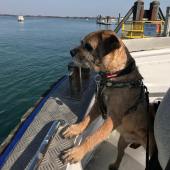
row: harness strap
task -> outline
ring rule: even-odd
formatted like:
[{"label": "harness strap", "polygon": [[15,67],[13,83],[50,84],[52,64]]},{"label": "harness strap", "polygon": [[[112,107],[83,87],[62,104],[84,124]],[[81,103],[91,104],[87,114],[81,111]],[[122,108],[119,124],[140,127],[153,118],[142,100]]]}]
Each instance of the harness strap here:
[{"label": "harness strap", "polygon": [[143,92],[143,84],[142,80],[138,80],[132,81],[121,82],[106,80],[101,79],[100,75],[97,75],[95,81],[96,79],[96,96],[97,100],[99,103],[100,110],[102,114],[103,119],[107,119],[107,108],[104,102],[103,98],[103,94],[104,88],[108,87],[109,88],[134,88],[141,87],[141,91],[139,96],[134,105],[129,108],[125,113],[126,114],[130,112],[132,110],[136,110],[138,105],[141,101]]},{"label": "harness strap", "polygon": [[107,117],[107,109],[104,103],[103,99],[102,92],[104,88],[104,84],[101,84],[101,77],[98,73],[95,78],[96,84],[96,98],[99,103],[99,107],[102,114],[103,119],[106,119]]},{"label": "harness strap", "polygon": [[143,97],[144,87],[142,84],[139,96],[135,103],[134,102],[133,106],[132,106],[125,112],[126,116],[129,112],[137,110],[138,105],[143,101]]},{"label": "harness strap", "polygon": [[103,119],[107,119],[107,108],[104,102],[103,98],[103,94],[104,86],[100,86],[100,87],[98,91],[96,96],[97,98],[97,100],[99,103],[100,110],[102,114]]}]

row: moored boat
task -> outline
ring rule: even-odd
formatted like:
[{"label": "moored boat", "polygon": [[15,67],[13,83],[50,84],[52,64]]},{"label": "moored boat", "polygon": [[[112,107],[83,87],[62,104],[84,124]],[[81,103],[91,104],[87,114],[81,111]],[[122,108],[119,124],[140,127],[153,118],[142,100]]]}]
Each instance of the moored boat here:
[{"label": "moored boat", "polygon": [[24,16],[20,16],[22,15],[18,16],[18,22],[24,22]]},{"label": "moored boat", "polygon": [[96,18],[96,22],[97,24],[106,25],[110,25],[115,24],[117,20],[115,18],[111,18],[110,16],[103,17],[100,15]]}]

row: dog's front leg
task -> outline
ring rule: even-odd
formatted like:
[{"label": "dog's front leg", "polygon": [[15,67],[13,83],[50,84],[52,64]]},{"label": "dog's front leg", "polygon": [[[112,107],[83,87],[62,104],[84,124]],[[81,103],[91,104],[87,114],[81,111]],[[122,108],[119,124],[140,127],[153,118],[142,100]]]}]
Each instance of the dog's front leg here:
[{"label": "dog's front leg", "polygon": [[125,148],[128,146],[128,143],[125,141],[123,136],[120,136],[118,143],[118,153],[116,161],[112,164],[110,164],[109,169],[110,170],[118,170],[120,164],[123,157]]},{"label": "dog's front leg", "polygon": [[113,129],[114,128],[115,128],[112,120],[111,117],[108,117],[102,125],[103,126],[99,127],[97,131],[85,139],[85,141],[79,146],[77,146],[66,151],[62,157],[65,163],[66,162],[74,163],[80,161],[86,154],[87,153],[91,151],[96,145],[100,143],[107,138],[107,137]]},{"label": "dog's front leg", "polygon": [[98,105],[99,104],[95,103],[92,108],[89,114],[85,116],[83,120],[80,123],[74,124],[70,126],[62,133],[63,137],[68,138],[70,138],[76,136],[80,134],[87,128],[90,123],[98,117],[100,113],[100,108],[99,110]]}]

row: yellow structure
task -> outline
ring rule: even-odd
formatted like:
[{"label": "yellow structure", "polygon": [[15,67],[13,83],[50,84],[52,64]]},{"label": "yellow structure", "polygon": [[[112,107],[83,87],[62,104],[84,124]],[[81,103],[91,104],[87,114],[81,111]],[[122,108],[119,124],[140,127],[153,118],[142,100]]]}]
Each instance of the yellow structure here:
[{"label": "yellow structure", "polygon": [[[122,37],[125,38],[131,39],[138,38],[142,38],[149,37],[149,29],[153,29],[150,31],[157,36],[160,36],[162,32],[164,24],[164,21],[161,20],[157,21],[148,21],[142,20],[144,21],[127,21],[127,22],[122,24]],[[148,31],[147,29],[148,27]]]}]

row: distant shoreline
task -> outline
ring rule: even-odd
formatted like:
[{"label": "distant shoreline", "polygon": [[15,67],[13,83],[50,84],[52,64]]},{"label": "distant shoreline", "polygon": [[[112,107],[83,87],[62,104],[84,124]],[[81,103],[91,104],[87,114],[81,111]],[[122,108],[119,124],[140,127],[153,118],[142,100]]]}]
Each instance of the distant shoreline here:
[{"label": "distant shoreline", "polygon": [[[83,17],[69,16],[50,16],[36,15],[22,15],[25,17],[34,17],[38,18],[36,17],[41,18],[58,18],[73,19],[96,19],[96,17],[85,17],[87,16]],[[0,14],[0,16],[11,16],[16,17],[19,15],[5,14]]]}]

